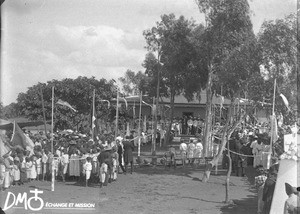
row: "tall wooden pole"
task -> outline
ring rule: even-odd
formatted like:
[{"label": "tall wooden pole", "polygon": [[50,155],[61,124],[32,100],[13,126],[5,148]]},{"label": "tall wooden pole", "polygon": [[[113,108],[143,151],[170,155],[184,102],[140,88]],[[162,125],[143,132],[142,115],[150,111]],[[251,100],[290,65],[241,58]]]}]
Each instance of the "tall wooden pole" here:
[{"label": "tall wooden pole", "polygon": [[43,114],[44,126],[45,136],[47,136],[46,120],[45,111],[44,104],[43,95],[42,88],[40,88],[41,99],[42,103],[42,108]]},{"label": "tall wooden pole", "polygon": [[159,105],[159,96],[160,80],[160,59],[158,54],[158,79],[156,93],[156,106],[154,110],[154,130],[153,137],[155,141],[153,149],[154,152],[156,149],[156,145],[155,147],[156,143],[157,129],[157,117]]},{"label": "tall wooden pole", "polygon": [[140,152],[141,136],[141,114],[142,98],[142,93],[140,90],[140,104],[139,113],[139,117],[138,132],[138,156],[140,156]]},{"label": "tall wooden pole", "polygon": [[93,91],[92,109],[92,125],[91,123],[92,131],[92,138],[94,141],[94,135],[95,121],[96,120],[95,115],[95,88]]},{"label": "tall wooden pole", "polygon": [[115,136],[115,140],[117,138],[118,134],[118,127],[119,113],[119,90],[117,86],[117,99],[116,114],[116,122],[115,127],[116,125]]},{"label": "tall wooden pole", "polygon": [[156,150],[156,136],[154,135],[155,129],[156,127],[154,126],[155,120],[155,112],[153,112],[157,110],[155,109],[154,108],[155,103],[155,99],[153,96],[153,104],[151,109],[152,119],[152,152]]},{"label": "tall wooden pole", "polygon": [[54,85],[52,88],[52,111],[51,128],[51,145],[52,161],[52,168],[51,185],[51,191],[54,191],[54,184],[55,180],[54,165],[54,151],[53,144],[54,136],[53,132],[54,120]]},{"label": "tall wooden pole", "polygon": [[272,154],[272,150],[274,137],[273,134],[274,136],[274,123],[276,122],[275,115],[275,102],[276,86],[276,79],[275,77],[274,83],[273,98],[272,113],[271,128],[271,138],[270,147],[270,151]]}]

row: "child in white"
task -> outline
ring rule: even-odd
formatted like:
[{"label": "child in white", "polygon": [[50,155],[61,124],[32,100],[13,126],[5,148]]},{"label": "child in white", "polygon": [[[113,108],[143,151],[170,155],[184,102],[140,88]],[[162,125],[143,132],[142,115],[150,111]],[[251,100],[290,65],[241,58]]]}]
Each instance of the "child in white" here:
[{"label": "child in white", "polygon": [[41,156],[38,156],[36,160],[36,166],[37,176],[37,180],[39,180],[42,173],[42,161]]},{"label": "child in white", "polygon": [[117,179],[117,174],[118,164],[119,166],[118,162],[119,156],[117,152],[117,147],[113,147],[112,152],[112,161],[113,167],[111,173],[111,177],[113,181],[116,181]]},{"label": "child in white", "polygon": [[31,176],[32,178],[31,174],[32,170],[31,169],[33,164],[32,163],[31,159],[28,157],[25,158],[26,162],[25,164],[26,172],[26,176],[29,182],[31,181]]},{"label": "child in white", "polygon": [[86,188],[88,185],[88,180],[90,179],[92,168],[92,166],[91,159],[92,161],[91,157],[87,157],[86,160],[86,161],[83,166],[84,172],[86,179]]},{"label": "child in white", "polygon": [[63,182],[65,182],[65,178],[67,171],[69,163],[69,156],[66,149],[64,149],[62,153],[61,160],[62,172],[63,176],[62,174],[63,178]]},{"label": "child in white", "polygon": [[54,169],[54,173],[56,180],[58,175],[59,164],[60,160],[57,154],[56,155],[55,153],[53,162],[54,166],[53,164]]},{"label": "child in white", "polygon": [[105,179],[107,175],[108,169],[108,165],[104,162],[103,162],[100,167],[100,187],[103,187],[101,186],[105,183]]},{"label": "child in white", "polygon": [[31,158],[32,162],[31,173],[31,179],[34,180],[37,178],[36,163],[36,158],[37,160],[36,156],[32,156]]},{"label": "child in white", "polygon": [[19,170],[20,165],[19,158],[15,158],[13,166],[13,178],[14,186],[17,182],[19,186],[21,184],[20,177],[20,168]]}]

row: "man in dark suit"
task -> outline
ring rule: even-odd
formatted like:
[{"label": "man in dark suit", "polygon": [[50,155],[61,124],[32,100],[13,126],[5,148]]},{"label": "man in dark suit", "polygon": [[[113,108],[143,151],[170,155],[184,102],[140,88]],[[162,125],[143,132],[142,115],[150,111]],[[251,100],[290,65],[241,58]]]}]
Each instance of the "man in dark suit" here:
[{"label": "man in dark suit", "polygon": [[129,163],[130,163],[131,169],[131,175],[133,171],[133,153],[132,153],[134,150],[134,143],[132,137],[128,136],[126,136],[125,139],[125,141],[123,141],[124,153],[125,172],[125,174],[128,170],[127,169]]},{"label": "man in dark suit", "polygon": [[100,153],[98,157],[97,158],[99,162],[100,170],[100,187],[105,186],[107,186],[107,184],[109,180],[109,176],[111,175],[112,163],[112,159],[111,155],[110,148],[106,147],[105,148],[101,147],[103,148]]}]

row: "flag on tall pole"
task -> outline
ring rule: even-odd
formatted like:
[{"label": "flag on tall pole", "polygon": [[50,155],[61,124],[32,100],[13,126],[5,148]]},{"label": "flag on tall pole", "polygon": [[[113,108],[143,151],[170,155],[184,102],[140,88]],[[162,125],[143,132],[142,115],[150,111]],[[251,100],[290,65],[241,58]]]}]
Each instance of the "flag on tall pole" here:
[{"label": "flag on tall pole", "polygon": [[94,130],[96,126],[95,123],[96,119],[95,114],[95,90],[94,88],[93,94],[92,109],[92,126],[91,124],[92,130],[92,138],[94,141]]},{"label": "flag on tall pole", "polygon": [[[54,119],[54,85],[52,88],[52,111],[51,128],[51,152],[53,156],[54,154],[53,147],[54,133],[53,135]],[[51,191],[54,191],[54,184],[55,180],[54,171],[54,167],[52,167],[51,184]],[[52,166],[54,166],[54,158],[52,158]]]},{"label": "flag on tall pole", "polygon": [[33,152],[34,148],[34,144],[31,139],[27,136],[25,134],[15,121],[14,120],[13,136],[12,134],[11,142],[14,147],[19,147],[26,150],[30,151],[30,155],[31,155],[35,152]]},{"label": "flag on tall pole", "polygon": [[280,92],[280,97],[281,97],[285,105],[290,112],[289,103],[286,97],[281,93]]},{"label": "flag on tall pole", "polygon": [[77,110],[71,106],[68,102],[62,101],[60,98],[57,102],[57,104],[65,106],[69,108],[75,112],[77,112]]},{"label": "flag on tall pole", "polygon": [[116,114],[115,129],[116,129],[115,132],[115,140],[118,136],[118,129],[119,115],[119,90],[117,86],[117,99]]},{"label": "flag on tall pole", "polygon": [[139,113],[139,117],[138,132],[138,157],[140,156],[140,152],[141,136],[141,121],[142,123],[141,114],[142,98],[142,93],[140,90],[140,104]]}]

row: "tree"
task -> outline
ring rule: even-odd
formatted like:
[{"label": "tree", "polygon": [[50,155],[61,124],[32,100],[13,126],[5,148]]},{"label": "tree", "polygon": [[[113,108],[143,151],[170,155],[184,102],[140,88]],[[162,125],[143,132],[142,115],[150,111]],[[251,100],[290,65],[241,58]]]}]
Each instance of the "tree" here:
[{"label": "tree", "polygon": [[257,77],[258,69],[258,63],[251,54],[256,47],[256,43],[249,14],[249,6],[246,0],[239,1],[231,0],[215,1],[217,0],[197,0],[200,11],[205,13],[206,17],[206,28],[205,32],[200,40],[204,50],[206,51],[206,64],[208,73],[207,84],[207,105],[206,118],[205,137],[204,141],[205,147],[205,154],[208,155],[208,149],[211,139],[211,124],[212,119],[211,108],[211,100],[215,86],[222,85],[224,90],[224,95],[231,100],[231,105],[229,108],[226,125],[223,132],[221,147],[218,154],[207,166],[202,181],[207,182],[209,178],[210,171],[217,163],[231,134],[241,121],[243,115],[240,111],[236,120],[232,120],[233,115],[231,110],[235,99],[240,97],[241,92],[249,90],[247,82],[254,73]]},{"label": "tree", "polygon": [[[272,86],[268,92],[262,95],[272,103],[273,97],[274,80],[276,79],[277,86],[275,112],[282,113],[286,121],[290,123],[296,121],[297,101],[296,99],[297,95],[297,56],[297,19],[295,14],[291,14],[282,19],[266,21],[262,24],[258,37],[259,45],[261,46],[262,54],[262,69],[265,73],[265,81],[272,85]],[[288,100],[292,111],[288,111],[279,95],[280,93],[284,94]]]},{"label": "tree", "polygon": [[124,91],[126,96],[131,95],[135,95],[139,94],[140,89],[141,90],[144,92],[145,92],[148,85],[147,76],[143,73],[140,71],[139,70],[136,74],[134,71],[128,70],[127,70],[124,76],[125,77],[120,77],[119,79],[123,85],[123,91]]},{"label": "tree", "polygon": [[42,88],[46,115],[46,120],[51,120],[52,98],[52,87],[55,87],[55,104],[59,98],[60,99],[67,102],[79,112],[75,112],[63,106],[55,105],[54,113],[55,129],[78,128],[81,126],[88,126],[90,119],[89,120],[92,110],[92,102],[93,90],[96,89],[96,118],[108,117],[110,111],[105,103],[99,101],[103,99],[110,100],[113,94],[114,83],[110,80],[109,82],[104,79],[96,80],[95,77],[89,78],[81,76],[75,79],[64,79],[60,81],[56,80],[49,81],[46,83],[39,83],[29,88],[27,92],[18,94],[17,105],[20,110],[20,114],[31,120],[42,120],[42,105],[40,93]]},{"label": "tree", "polygon": [[188,66],[194,52],[193,46],[189,39],[195,24],[191,21],[187,20],[181,15],[177,20],[174,14],[168,15],[161,15],[161,21],[156,23],[156,27],[144,31],[144,35],[147,42],[147,46],[148,50],[153,51],[157,51],[158,55],[157,60],[163,84],[168,88],[168,93],[171,99],[171,106],[170,123],[167,131],[166,138],[167,143],[169,139],[169,131],[170,133],[174,112],[174,103],[175,95],[180,94],[183,89],[184,82],[183,75],[184,77],[184,72],[188,70]]},{"label": "tree", "polygon": [[222,84],[218,79],[218,73],[224,60],[234,48],[238,47],[248,39],[247,33],[252,32],[252,26],[249,15],[249,6],[247,0],[239,1],[229,0],[225,1],[213,0],[198,0],[197,3],[201,12],[205,14],[206,20],[206,28],[205,32],[200,40],[201,42],[202,49],[205,50],[206,58],[205,56],[207,71],[207,78],[206,91],[207,95],[206,116],[204,143],[205,156],[208,156],[209,145],[211,144],[211,134],[212,116],[211,109],[212,105],[211,101],[213,96],[213,86]]}]

